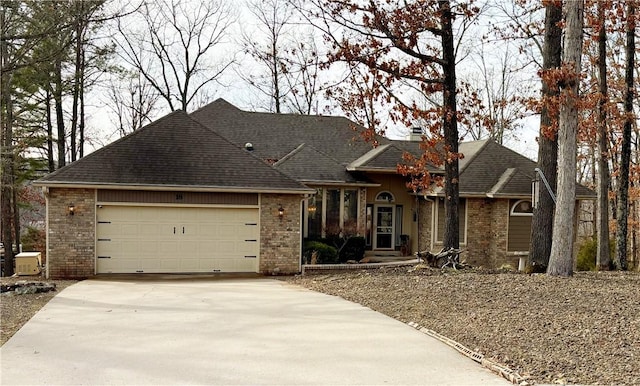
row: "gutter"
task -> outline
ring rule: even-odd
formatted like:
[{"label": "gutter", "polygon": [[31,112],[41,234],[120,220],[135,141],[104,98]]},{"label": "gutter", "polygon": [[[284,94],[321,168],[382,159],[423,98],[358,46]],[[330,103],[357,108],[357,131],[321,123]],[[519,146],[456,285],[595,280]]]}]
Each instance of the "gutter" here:
[{"label": "gutter", "polygon": [[161,190],[165,191],[200,192],[210,192],[233,193],[243,192],[260,193],[287,194],[308,194],[315,193],[315,190],[310,188],[300,188],[292,189],[280,188],[282,189],[259,188],[244,186],[231,187],[209,186],[195,186],[173,185],[148,185],[144,184],[140,185],[130,184],[80,183],[50,182],[43,181],[35,181],[32,185],[50,188],[75,188],[98,189],[127,190],[143,190],[154,191]]}]

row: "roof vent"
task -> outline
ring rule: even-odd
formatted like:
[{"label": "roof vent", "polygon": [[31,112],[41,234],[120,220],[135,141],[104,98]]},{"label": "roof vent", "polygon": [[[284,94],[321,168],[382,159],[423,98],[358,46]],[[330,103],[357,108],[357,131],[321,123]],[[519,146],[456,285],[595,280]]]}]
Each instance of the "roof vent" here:
[{"label": "roof vent", "polygon": [[252,143],[251,142],[247,142],[244,147],[248,151],[253,151],[254,149],[254,147]]}]

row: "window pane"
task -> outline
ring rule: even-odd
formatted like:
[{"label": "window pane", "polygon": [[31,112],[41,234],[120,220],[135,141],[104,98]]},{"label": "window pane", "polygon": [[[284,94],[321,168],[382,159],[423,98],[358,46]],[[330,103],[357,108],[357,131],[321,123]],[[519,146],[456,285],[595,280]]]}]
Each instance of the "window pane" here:
[{"label": "window pane", "polygon": [[327,198],[326,231],[327,235],[337,235],[341,232],[340,219],[340,189],[327,189]]},{"label": "window pane", "polygon": [[316,189],[316,195],[312,196],[309,200],[308,207],[308,238],[320,238],[322,235],[322,212],[323,208],[322,203],[323,188]]},{"label": "window pane", "polygon": [[358,207],[358,190],[344,190],[344,209],[343,216],[344,222],[343,226],[345,233],[350,235],[354,235],[358,233],[357,225]]},{"label": "window pane", "polygon": [[403,206],[401,205],[397,205],[396,208],[396,219],[395,228],[396,246],[400,246],[402,244],[401,237],[403,229],[402,227],[403,219]]}]

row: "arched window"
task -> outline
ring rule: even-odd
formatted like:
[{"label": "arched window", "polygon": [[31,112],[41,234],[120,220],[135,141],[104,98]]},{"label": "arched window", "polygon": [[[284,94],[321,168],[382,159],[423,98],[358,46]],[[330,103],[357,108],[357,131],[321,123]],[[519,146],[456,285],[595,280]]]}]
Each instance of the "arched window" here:
[{"label": "arched window", "polygon": [[522,200],[518,201],[512,206],[510,214],[512,216],[532,216],[533,212],[533,206],[531,201],[527,200]]},{"label": "arched window", "polygon": [[395,200],[393,194],[387,191],[383,191],[383,192],[378,193],[375,198],[376,202],[394,202]]}]

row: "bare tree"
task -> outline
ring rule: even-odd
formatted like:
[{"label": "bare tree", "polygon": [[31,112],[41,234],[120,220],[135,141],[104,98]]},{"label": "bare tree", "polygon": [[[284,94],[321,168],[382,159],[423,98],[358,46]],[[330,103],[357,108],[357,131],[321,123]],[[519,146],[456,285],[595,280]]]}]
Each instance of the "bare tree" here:
[{"label": "bare tree", "polygon": [[616,252],[614,263],[617,269],[628,270],[627,248],[629,183],[629,179],[631,148],[631,135],[633,123],[635,119],[633,109],[633,100],[635,91],[634,86],[635,52],[635,0],[630,0],[627,2],[626,19],[626,56],[625,79],[624,104],[625,117],[623,130],[619,178],[617,212]]},{"label": "bare tree", "polygon": [[[552,100],[558,96],[558,88],[554,81],[542,79],[542,95],[543,101],[541,111],[538,154],[538,167],[545,176],[555,194],[556,184],[558,147],[555,129],[557,122],[557,113],[551,108]],[[538,204],[533,212],[530,249],[527,265],[531,268],[538,271],[545,271],[548,265],[552,244],[553,219],[555,208],[555,204],[550,193],[545,189],[541,189]],[[559,68],[561,64],[562,38],[562,31],[559,24],[562,19],[562,9],[560,4],[553,2],[548,2],[545,6],[545,21],[542,70],[547,71]]]},{"label": "bare tree", "polygon": [[139,72],[126,71],[121,69],[118,73],[116,80],[112,79],[108,91],[108,100],[107,105],[116,116],[116,123],[118,135],[122,137],[135,131],[151,121],[156,104],[160,97],[156,89],[151,86],[142,76]]},{"label": "bare tree", "polygon": [[582,40],[584,20],[584,0],[575,0],[566,3],[566,25],[563,58],[565,63],[561,72],[562,78],[561,99],[559,109],[558,154],[558,187],[557,202],[553,226],[553,240],[547,273],[551,275],[562,276],[570,276],[573,272],[573,251],[575,206],[577,135],[578,123],[578,110],[577,103],[579,88],[582,51]]},{"label": "bare tree", "polygon": [[610,181],[608,145],[607,104],[608,100],[606,44],[607,40],[605,24],[605,15],[604,4],[599,1],[597,5],[598,11],[598,19],[600,22],[598,37],[598,86],[599,90],[598,113],[598,138],[596,155],[597,163],[597,176],[596,180],[597,194],[596,218],[597,240],[596,268],[600,270],[608,270],[610,262],[609,233],[609,189]]},{"label": "bare tree", "polygon": [[[475,82],[469,86],[474,90],[464,103],[471,112],[468,122],[464,126],[468,134],[475,140],[490,138],[501,144],[512,135],[518,132],[522,125],[517,121],[524,117],[522,105],[518,101],[524,98],[518,96],[517,81],[511,69],[514,56],[507,45],[502,53],[491,55],[485,51],[485,44],[481,44],[474,60],[479,73],[475,78]],[[495,52],[500,49],[494,46],[492,48]],[[489,61],[495,59],[493,63]]]},{"label": "bare tree", "polygon": [[293,112],[301,114],[310,114],[317,111],[318,98],[322,88],[319,76],[321,69],[320,57],[315,41],[315,30],[300,23],[296,18],[297,10],[290,0],[254,0],[247,2],[257,22],[253,28],[244,27],[242,37],[242,44],[245,52],[258,63],[258,73],[246,73],[244,68],[238,73],[242,78],[268,99],[267,110],[278,113],[285,112]]},{"label": "bare tree", "polygon": [[214,82],[219,82],[222,75],[235,61],[230,58],[223,58],[221,47],[225,44],[230,25],[235,21],[233,11],[227,3],[221,0],[201,1],[187,3],[179,0],[164,0],[145,3],[137,14],[141,19],[144,29],[137,28],[137,20],[118,20],[119,37],[115,40],[121,49],[121,57],[145,78],[172,110],[180,109],[187,111],[191,103],[207,97],[202,96],[207,86]]},{"label": "bare tree", "polygon": [[[375,88],[372,92],[381,94],[393,107],[393,116],[399,121],[407,123],[421,118],[430,123],[429,132],[434,136],[423,144],[424,153],[417,159],[405,159],[416,164],[399,170],[403,174],[412,176],[412,189],[430,189],[430,175],[425,168],[426,160],[435,160],[441,155],[440,162],[444,167],[445,225],[443,244],[446,248],[459,246],[459,143],[458,124],[460,113],[457,106],[458,85],[456,79],[456,36],[454,30],[461,35],[480,10],[469,2],[453,2],[445,0],[428,0],[413,2],[379,0],[367,2],[335,0],[314,0],[316,15],[333,48],[330,61],[362,66],[379,79],[372,83]],[[443,103],[425,110],[418,107],[415,100],[407,100],[406,96],[395,92],[393,87],[404,82],[409,83],[424,95],[438,95]],[[439,154],[435,145],[444,145],[439,149],[445,149],[446,155]]]},{"label": "bare tree", "polygon": [[240,70],[239,75],[252,86],[269,99],[269,111],[281,113],[285,98],[292,90],[283,79],[289,71],[289,66],[284,56],[290,43],[291,24],[290,23],[294,10],[293,6],[287,1],[283,0],[248,0],[248,5],[258,24],[252,29],[245,28],[242,33],[242,42],[245,52],[255,59],[266,70],[267,76],[250,74],[245,74]]}]

